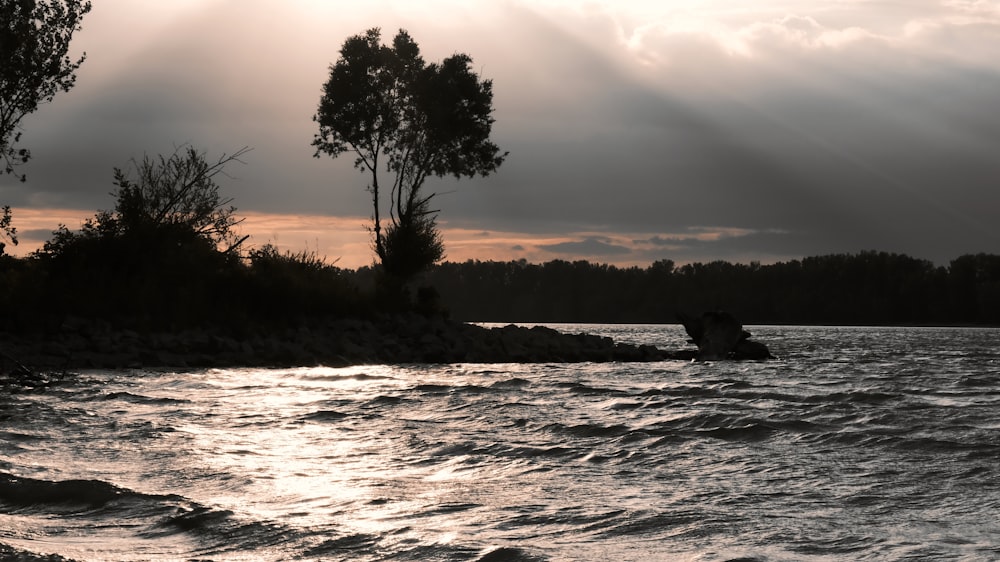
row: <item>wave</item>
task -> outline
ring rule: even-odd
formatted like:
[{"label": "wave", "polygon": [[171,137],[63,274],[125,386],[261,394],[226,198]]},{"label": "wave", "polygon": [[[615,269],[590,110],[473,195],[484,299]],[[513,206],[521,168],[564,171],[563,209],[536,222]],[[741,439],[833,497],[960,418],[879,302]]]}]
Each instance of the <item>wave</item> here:
[{"label": "wave", "polygon": [[529,380],[523,378],[515,377],[512,378],[494,382],[491,386],[491,388],[498,389],[520,389],[531,384]]},{"label": "wave", "polygon": [[410,401],[411,400],[402,396],[390,395],[379,395],[363,403],[360,408],[367,409],[379,409],[385,407],[397,406]]},{"label": "wave", "polygon": [[203,549],[211,549],[225,551],[249,544],[260,547],[276,544],[288,537],[289,531],[277,524],[257,521],[242,521],[230,510],[213,508],[196,504],[176,508],[173,514],[162,518],[139,536],[157,537],[179,533],[195,535],[203,538],[201,545]]},{"label": "wave", "polygon": [[987,374],[975,374],[962,376],[956,383],[956,386],[961,387],[976,388],[983,387],[991,389],[990,395],[1000,392],[997,388],[1000,384],[1000,374],[994,373]]},{"label": "wave", "polygon": [[650,541],[677,540],[687,537],[699,540],[712,535],[721,530],[739,526],[743,521],[739,513],[708,509],[698,506],[675,505],[660,509],[623,510],[611,513],[604,519],[582,528],[583,533],[592,533],[601,540],[620,541],[631,539]]},{"label": "wave", "polygon": [[487,387],[476,385],[458,385],[436,384],[419,384],[412,389],[422,394],[434,395],[451,394],[487,394],[494,393],[499,389],[504,388],[493,385]]},{"label": "wave", "polygon": [[336,421],[343,420],[351,415],[335,410],[319,410],[303,416],[299,420],[306,421]]},{"label": "wave", "polygon": [[7,444],[16,443],[29,443],[43,441],[43,437],[34,434],[17,432],[18,431],[0,431],[0,440]]},{"label": "wave", "polygon": [[898,400],[903,397],[898,394],[875,391],[864,391],[858,390],[847,392],[836,392],[828,394],[814,395],[805,396],[802,401],[806,403],[853,403],[869,405],[876,405]]},{"label": "wave", "polygon": [[11,562],[73,562],[72,560],[55,554],[40,554],[15,548],[9,545],[0,542],[0,560]]},{"label": "wave", "polygon": [[396,377],[385,375],[373,375],[365,373],[358,373],[354,374],[303,374],[299,375],[300,380],[333,382],[348,381],[374,381],[397,380]]},{"label": "wave", "polygon": [[575,437],[589,438],[592,437],[619,437],[627,434],[633,431],[630,427],[624,425],[618,424],[608,426],[596,423],[588,423],[572,425],[566,425],[559,423],[552,423],[542,427],[543,430],[560,434],[566,434]]},{"label": "wave", "polygon": [[181,534],[196,537],[197,555],[201,556],[226,553],[246,549],[251,551],[283,542],[291,536],[288,530],[278,524],[256,521],[241,521],[232,511],[201,505],[178,495],[147,494],[128,489],[103,480],[83,479],[52,481],[0,473],[0,513],[24,516],[39,516],[47,520],[53,516],[83,515],[103,525],[136,528],[136,535],[143,539],[157,539]]},{"label": "wave", "polygon": [[0,504],[20,509],[43,511],[54,507],[62,510],[91,510],[104,507],[113,502],[126,500],[157,501],[168,498],[167,496],[154,496],[138,493],[101,480],[78,479],[59,481],[52,481],[16,476],[6,473],[0,473]]},{"label": "wave", "polygon": [[125,391],[118,391],[105,394],[99,398],[106,400],[119,400],[136,404],[163,404],[186,403],[190,403],[189,400],[180,399],[165,397],[156,398],[135,394]]},{"label": "wave", "polygon": [[581,451],[577,448],[561,446],[562,445],[553,445],[551,446],[525,446],[505,447],[493,448],[502,452],[498,456],[506,456],[525,459],[546,458],[559,458],[580,455]]},{"label": "wave", "polygon": [[547,558],[540,556],[531,554],[530,552],[514,547],[502,547],[490,551],[477,559],[477,562],[544,562]]},{"label": "wave", "polygon": [[659,389],[648,389],[638,396],[667,396],[677,398],[713,398],[745,402],[763,400],[791,403],[820,404],[830,403],[834,404],[853,403],[869,405],[886,403],[902,399],[902,395],[888,392],[860,390],[822,394],[799,395],[765,389],[756,389],[749,383],[728,385],[724,387],[706,386],[682,386]]},{"label": "wave", "polygon": [[766,424],[754,423],[749,423],[744,425],[729,427],[721,427],[704,430],[701,433],[706,436],[729,441],[761,441],[769,438],[778,430],[774,427]]},{"label": "wave", "polygon": [[[417,545],[408,549],[394,550],[392,560],[410,560],[414,561],[437,560],[467,560],[477,562],[544,562],[549,559],[543,556],[534,554],[522,548],[508,546],[490,549],[485,552],[475,548],[452,544]],[[379,550],[381,544],[387,542],[384,537],[361,533],[326,540],[322,543],[305,551],[301,557],[324,559],[332,558],[345,560],[355,558],[359,552]]]},{"label": "wave", "polygon": [[782,419],[713,412],[691,414],[660,422],[626,433],[623,437],[633,440],[645,437],[656,439],[649,447],[707,438],[735,441],[757,442],[771,438],[779,434],[793,435],[800,439],[832,435],[839,431],[838,427],[796,418]]},{"label": "wave", "polygon": [[429,452],[428,456],[433,458],[450,457],[459,457],[483,452],[479,448],[474,442],[458,442],[441,445],[437,448]]},{"label": "wave", "polygon": [[461,502],[459,503],[451,503],[433,504],[418,512],[419,516],[423,517],[458,513],[482,507],[482,504],[476,503],[467,503]]},{"label": "wave", "polygon": [[333,539],[328,539],[317,545],[306,550],[302,555],[307,558],[323,558],[334,555],[346,559],[360,551],[372,550],[378,545],[381,540],[380,536],[369,534],[360,533],[347,535]]}]

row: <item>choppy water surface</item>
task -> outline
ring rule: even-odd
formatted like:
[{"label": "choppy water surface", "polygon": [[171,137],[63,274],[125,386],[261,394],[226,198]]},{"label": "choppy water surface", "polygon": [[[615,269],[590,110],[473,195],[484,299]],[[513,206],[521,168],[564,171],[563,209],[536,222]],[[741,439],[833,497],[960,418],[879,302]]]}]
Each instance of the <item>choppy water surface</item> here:
[{"label": "choppy water surface", "polygon": [[[386,366],[276,370],[214,370],[190,372],[82,372],[43,392],[0,395],[0,544],[37,555],[56,554],[75,560],[845,560],[1000,559],[1000,329],[750,328],[781,359],[764,363],[696,363]],[[565,330],[603,333],[627,342],[681,349],[684,335],[678,326],[559,326]]]}]

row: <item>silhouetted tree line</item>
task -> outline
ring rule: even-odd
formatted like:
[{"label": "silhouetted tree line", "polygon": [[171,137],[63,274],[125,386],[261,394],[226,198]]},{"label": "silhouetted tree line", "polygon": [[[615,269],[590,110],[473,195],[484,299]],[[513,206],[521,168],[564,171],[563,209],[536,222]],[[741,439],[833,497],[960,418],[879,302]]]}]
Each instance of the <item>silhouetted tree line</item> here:
[{"label": "silhouetted tree line", "polygon": [[168,332],[192,328],[207,328],[238,335],[249,335],[263,330],[292,327],[333,318],[368,316],[385,311],[369,294],[362,294],[343,271],[310,252],[282,253],[269,244],[241,255],[222,252],[209,241],[180,226],[166,225],[126,234],[103,230],[92,224],[75,233],[61,228],[43,250],[22,259],[0,254],[0,332],[39,334],[57,331],[73,320],[118,330],[128,329],[140,332]]},{"label": "silhouetted tree line", "polygon": [[110,328],[164,333],[189,328],[213,328],[233,333],[292,326],[333,317],[369,315],[386,310],[381,302],[360,293],[342,271],[310,252],[282,253],[270,245],[244,251],[245,236],[239,236],[236,229],[241,222],[229,200],[222,197],[214,178],[249,149],[211,161],[192,147],[181,147],[168,157],[134,159],[130,168],[114,170],[114,209],[98,212],[75,231],[61,225],[39,251],[20,259],[0,252],[0,331],[19,333],[43,333],[59,330],[69,321],[103,324]]},{"label": "silhouetted tree line", "polygon": [[[310,252],[282,253],[272,246],[246,250],[230,200],[221,197],[213,178],[248,149],[212,161],[188,146],[167,157],[134,161],[131,170],[115,170],[115,209],[98,212],[76,232],[60,226],[42,249],[23,259],[4,254],[6,243],[18,244],[10,206],[0,206],[0,331],[41,332],[60,329],[73,318],[123,329],[166,331],[192,327],[250,331],[325,319],[412,311],[450,314],[455,320],[520,322],[675,322],[677,310],[696,313],[722,307],[747,323],[812,323],[865,324],[1000,323],[1000,257],[984,254],[961,256],[946,267],[901,255],[874,252],[816,257],[769,265],[716,262],[678,266],[666,259],[644,268],[621,268],[582,261],[437,263],[444,254],[431,193],[423,187],[427,177],[490,175],[507,157],[492,141],[492,81],[480,79],[463,53],[427,65],[413,39],[402,29],[390,45],[383,45],[378,28],[347,39],[326,83],[317,113],[316,155],[354,154],[356,167],[371,174],[373,248],[381,263],[354,271],[339,269]],[[84,60],[67,57],[70,40],[91,7],[86,0],[0,1],[0,174],[12,174],[30,159],[30,151],[19,146],[21,119],[75,84],[75,71]],[[395,177],[391,184],[379,186],[379,171]]]},{"label": "silhouetted tree line", "polygon": [[857,254],[826,255],[767,265],[717,261],[676,266],[671,260],[660,260],[644,268],[556,260],[545,263],[478,261],[440,264],[429,271],[425,282],[440,294],[441,302],[454,318],[467,321],[548,322],[672,323],[678,311],[694,313],[722,308],[748,323],[819,324],[1000,324],[1000,256],[983,254],[961,256],[945,267],[904,255],[870,251]]},{"label": "silhouetted tree line", "polygon": [[0,256],[0,331],[37,334],[60,329],[71,317],[136,331],[168,331],[189,328],[213,328],[239,334],[341,318],[404,312],[445,313],[460,321],[542,322],[676,323],[676,313],[726,309],[746,323],[832,324],[1000,324],[1000,255],[963,255],[944,267],[903,255],[880,252],[819,256],[768,265],[715,262],[678,266],[666,259],[642,268],[557,260],[541,264],[489,261],[445,262],[430,269],[404,299],[387,300],[379,291],[377,268],[340,269],[310,252],[280,252],[270,244],[241,253],[228,251],[213,239],[181,222],[148,223],[126,229],[117,212],[100,212],[77,232],[61,227],[43,249],[27,257]]}]

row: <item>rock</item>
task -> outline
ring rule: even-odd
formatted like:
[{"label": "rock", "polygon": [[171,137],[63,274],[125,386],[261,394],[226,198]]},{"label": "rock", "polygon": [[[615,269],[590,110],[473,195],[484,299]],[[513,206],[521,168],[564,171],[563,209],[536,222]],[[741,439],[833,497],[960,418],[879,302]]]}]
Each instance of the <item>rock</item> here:
[{"label": "rock", "polygon": [[411,314],[361,319],[332,319],[293,328],[272,330],[247,328],[237,333],[222,332],[208,328],[195,328],[174,332],[150,333],[125,330],[88,330],[86,324],[78,321],[70,322],[66,330],[32,335],[0,334],[0,341],[30,369],[128,368],[276,367],[386,363],[456,363],[657,361],[676,358],[675,354],[652,347],[618,343],[609,338],[586,334],[568,334],[543,326],[527,327],[512,325],[490,328],[434,317]]},{"label": "rock", "polygon": [[684,326],[686,331],[691,338],[689,342],[697,345],[698,349],[695,359],[703,361],[712,361],[730,359],[746,359],[757,360],[773,358],[764,344],[749,341],[750,333],[745,331],[740,321],[728,312],[719,310],[704,313],[697,319],[678,312],[678,317]]},{"label": "rock", "polygon": [[733,353],[733,358],[740,360],[765,360],[774,358],[770,353],[766,345],[758,342],[745,339],[740,341]]}]

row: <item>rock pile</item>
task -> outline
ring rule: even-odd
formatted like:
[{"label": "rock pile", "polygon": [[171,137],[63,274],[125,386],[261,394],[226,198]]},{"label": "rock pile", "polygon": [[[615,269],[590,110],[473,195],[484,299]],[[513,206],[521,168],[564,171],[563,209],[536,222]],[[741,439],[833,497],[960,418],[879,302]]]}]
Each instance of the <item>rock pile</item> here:
[{"label": "rock pile", "polygon": [[655,361],[676,358],[674,354],[649,346],[637,346],[614,342],[610,338],[584,334],[565,334],[550,328],[509,326],[489,328],[414,314],[369,320],[347,319],[332,320],[324,324],[236,335],[204,329],[157,333],[141,333],[130,330],[115,330],[106,324],[88,322],[82,319],[68,319],[56,334],[43,338],[0,334],[0,348],[21,363],[37,370],[64,370],[90,368],[137,368],[264,367],[369,364],[454,363]]}]

